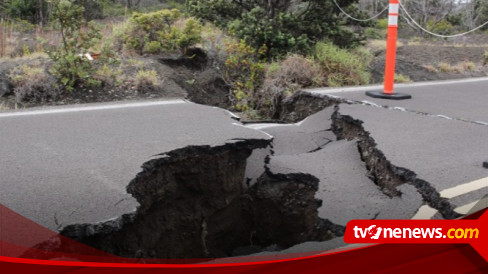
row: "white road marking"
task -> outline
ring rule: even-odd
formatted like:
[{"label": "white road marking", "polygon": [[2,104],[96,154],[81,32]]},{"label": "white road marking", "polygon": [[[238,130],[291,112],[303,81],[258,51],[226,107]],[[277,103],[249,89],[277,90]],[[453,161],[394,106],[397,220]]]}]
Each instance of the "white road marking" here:
[{"label": "white road marking", "polygon": [[[440,196],[443,198],[451,199],[455,197],[460,196],[464,194],[479,190],[483,188],[488,187],[488,177],[471,182],[460,185],[444,190],[440,192]],[[428,205],[422,205],[412,219],[416,220],[421,219],[431,219],[438,211]],[[460,214],[465,215],[469,213],[481,200],[477,200],[468,204],[460,206],[454,209],[454,211]]]},{"label": "white road marking", "polygon": [[[435,81],[400,84],[394,85],[398,88],[405,87],[423,87],[443,85],[459,84],[488,81],[488,77],[482,77],[480,78],[475,78],[459,80]],[[353,87],[333,88],[325,88],[307,89],[303,90],[310,93],[321,94],[335,93],[346,92],[364,91],[377,90],[382,90],[384,85],[372,85],[370,86]]]},{"label": "white road marking", "polygon": [[177,100],[154,101],[148,102],[127,103],[117,104],[99,105],[74,107],[45,109],[39,110],[0,113],[0,118],[14,117],[25,116],[30,116],[50,114],[70,113],[75,112],[80,112],[100,110],[108,110],[129,108],[144,107],[163,105],[184,104],[189,103],[184,100],[179,99]]},{"label": "white road marking", "polygon": [[257,130],[261,130],[266,128],[279,127],[294,126],[297,124],[287,124],[269,123],[259,123],[257,124],[250,124],[246,125],[246,127],[251,128]]},{"label": "white road marking", "polygon": [[488,177],[486,178],[485,178],[468,183],[444,190],[440,192],[441,197],[442,197],[450,199],[473,191],[478,190],[482,188],[488,187]]},{"label": "white road marking", "polygon": [[480,200],[473,202],[456,208],[454,211],[460,214],[464,215],[468,214],[471,210],[472,209],[473,209],[476,204],[480,202]]},{"label": "white road marking", "polygon": [[422,205],[424,206],[420,207],[414,217],[412,217],[412,220],[430,220],[438,211],[428,205]]},{"label": "white road marking", "polygon": [[[270,134],[261,130],[262,129],[256,128],[251,128],[252,129],[253,129],[262,133],[269,137],[269,139],[273,139],[275,137]],[[232,123],[232,125],[233,125],[246,128],[250,128],[249,126],[247,126],[237,123]]]}]

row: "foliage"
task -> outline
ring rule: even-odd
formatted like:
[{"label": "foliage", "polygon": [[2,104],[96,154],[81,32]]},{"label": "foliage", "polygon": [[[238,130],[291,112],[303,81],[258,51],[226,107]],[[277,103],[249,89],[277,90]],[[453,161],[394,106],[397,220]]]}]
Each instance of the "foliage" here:
[{"label": "foliage", "polygon": [[421,66],[427,71],[431,73],[438,73],[439,71],[435,66],[428,64],[424,65]]},{"label": "foliage", "polygon": [[43,102],[47,100],[55,98],[58,94],[58,90],[54,87],[55,79],[47,73],[43,65],[37,63],[31,63],[29,66],[25,65],[18,66],[10,71],[9,77],[14,87],[14,93],[16,97],[16,101],[19,103],[27,101],[32,102]]},{"label": "foliage", "polygon": [[165,9],[160,11],[143,14],[141,13],[134,13],[131,17],[127,26],[125,34],[121,37],[123,42],[130,49],[136,50],[139,54],[150,53],[155,54],[161,52],[167,52],[179,50],[185,53],[187,48],[193,46],[201,41],[201,34],[202,26],[198,21],[192,18],[184,20],[180,11],[176,9],[170,10]]},{"label": "foliage", "polygon": [[259,114],[272,119],[282,101],[302,88],[322,85],[323,80],[320,68],[309,58],[297,54],[293,54],[288,56],[285,60],[280,63],[276,62],[268,65],[264,82],[259,92],[256,97],[257,103],[256,107],[259,111]]},{"label": "foliage", "polygon": [[448,63],[444,62],[440,62],[439,64],[438,62],[438,67],[440,71],[445,73],[454,72],[455,70],[455,68]]},{"label": "foliage", "polygon": [[460,72],[464,72],[469,71],[467,72],[472,72],[476,70],[476,66],[474,62],[468,61],[465,61],[458,63],[457,67]]},{"label": "foliage", "polygon": [[376,28],[372,28],[370,27],[365,29],[365,36],[369,39],[384,39],[386,35],[386,32],[383,30],[378,29]]},{"label": "foliage", "polygon": [[375,27],[379,29],[387,29],[388,25],[388,19],[384,18],[385,19],[378,19],[376,22]]},{"label": "foliage", "polygon": [[120,3],[120,2],[112,0],[106,0],[104,1],[100,1],[102,6],[103,14],[106,17],[112,17],[123,16],[125,15],[127,11],[125,6]]},{"label": "foliage", "polygon": [[[469,12],[466,14],[470,14],[473,18],[468,18],[468,22],[472,23],[469,27],[471,28],[475,26],[480,25],[488,21],[488,1],[484,0],[472,0],[470,4],[471,8],[468,8]],[[488,29],[487,25],[482,29]]]},{"label": "foliage", "polygon": [[93,76],[94,80],[96,80],[100,82],[101,86],[114,86],[121,83],[123,80],[124,75],[121,69],[115,69],[107,64],[103,64],[100,68],[96,70]]},{"label": "foliage", "polygon": [[[6,5],[6,10],[8,15],[13,18],[26,20],[32,23],[37,23],[39,19],[38,16],[39,5],[39,1],[25,0],[8,0],[5,5]],[[46,10],[47,6],[43,5],[42,9]]]},{"label": "foliage", "polygon": [[53,18],[57,20],[60,33],[62,37],[62,46],[57,49],[51,49],[48,54],[54,61],[51,71],[60,81],[64,88],[70,91],[77,85],[87,82],[93,71],[92,63],[81,55],[87,53],[90,48],[96,44],[97,40],[101,38],[100,33],[93,24],[86,24],[83,19],[83,8],[75,3],[71,0],[52,0],[53,8]]},{"label": "foliage", "polygon": [[411,78],[409,76],[397,73],[394,78],[395,83],[408,83],[412,82]]},{"label": "foliage", "polygon": [[360,85],[368,84],[370,80],[371,76],[368,70],[368,66],[372,59],[372,55],[368,51],[362,50],[357,50],[353,52],[349,52],[348,50],[341,49],[330,43],[319,43],[316,45],[314,57],[321,69],[324,77],[328,86]]},{"label": "foliage", "polygon": [[103,7],[104,2],[108,2],[108,0],[76,0],[75,3],[76,4],[84,8],[83,15],[85,19],[85,20],[90,21],[96,19],[100,19],[104,18]]},{"label": "foliage", "polygon": [[[355,46],[362,39],[349,30],[341,27],[348,20],[341,20],[342,16],[332,1],[315,0],[301,1],[292,0],[274,1],[270,5],[268,1],[257,1],[205,0],[188,0],[189,11],[195,16],[212,22],[221,28],[229,30],[232,34],[243,40],[249,45],[255,48],[259,48],[264,44],[268,49],[266,57],[269,59],[276,56],[284,56],[289,52],[309,53],[317,41],[327,38],[342,46]],[[340,0],[339,4],[347,9],[358,0]]]},{"label": "foliage", "polygon": [[433,20],[429,20],[427,23],[427,28],[431,31],[435,32],[436,33],[445,35],[449,34],[454,30],[454,26],[448,21],[447,20],[443,20],[438,22],[434,22]]},{"label": "foliage", "polygon": [[154,70],[139,70],[136,76],[135,85],[136,87],[139,92],[144,92],[148,91],[153,90],[158,86],[159,81],[157,72]]},{"label": "foliage", "polygon": [[235,41],[229,42],[226,46],[227,60],[226,58],[224,69],[224,76],[227,82],[231,87],[232,90],[231,99],[236,110],[241,111],[246,111],[254,108],[254,102],[253,97],[255,92],[259,87],[264,76],[264,64],[259,61],[259,55],[266,54],[266,48],[262,47],[259,51],[246,44],[242,39],[240,42]]}]

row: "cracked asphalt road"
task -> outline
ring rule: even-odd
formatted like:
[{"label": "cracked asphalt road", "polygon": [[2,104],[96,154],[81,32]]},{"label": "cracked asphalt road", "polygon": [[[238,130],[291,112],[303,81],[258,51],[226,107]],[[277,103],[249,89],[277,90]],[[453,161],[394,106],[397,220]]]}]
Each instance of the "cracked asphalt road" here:
[{"label": "cracked asphalt road", "polygon": [[141,170],[141,165],[159,154],[190,145],[221,145],[238,138],[268,139],[270,137],[262,132],[246,128],[238,124],[226,110],[176,100],[155,102],[127,104],[94,105],[77,107],[57,108],[0,113],[0,175],[0,203],[22,215],[54,231],[69,224],[99,222],[118,217],[123,214],[133,212],[138,204],[134,198],[126,192],[126,186]]},{"label": "cracked asphalt road", "polygon": [[[339,108],[340,113],[361,121],[365,129],[377,143],[378,147],[395,166],[403,167],[415,172],[419,178],[428,181],[439,192],[482,179],[475,189],[459,188],[456,195],[448,198],[455,207],[461,207],[478,202],[488,194],[488,169],[482,168],[482,163],[488,159],[488,94],[488,77],[458,81],[432,82],[398,85],[394,91],[411,94],[414,99],[397,101],[371,98],[365,95],[366,90],[381,90],[382,86],[377,86],[361,88],[317,89],[306,91],[319,96],[325,96],[347,100],[351,104],[341,104]],[[482,200],[486,208],[488,205],[488,200]]]},{"label": "cracked asphalt road", "polygon": [[[192,145],[222,145],[237,139],[274,139],[272,148],[256,150],[248,160],[246,172],[250,186],[266,169],[273,173],[301,173],[310,174],[321,180],[315,198],[322,201],[318,216],[344,227],[350,219],[397,218],[414,218],[426,209],[425,218],[440,218],[436,211],[429,208],[414,187],[406,184],[397,188],[403,195],[389,198],[374,184],[361,157],[355,140],[338,142],[331,128],[334,107],[330,107],[296,124],[287,125],[263,124],[241,125],[229,112],[216,108],[194,104],[180,100],[52,108],[0,113],[0,175],[0,203],[49,229],[56,230],[69,224],[102,222],[134,211],[138,204],[126,191],[126,186],[141,170],[140,166],[158,154]],[[488,160],[488,94],[486,90],[488,79],[474,79],[464,81],[399,85],[395,91],[413,94],[413,99],[406,101],[389,101],[367,97],[364,92],[378,87],[307,90],[321,100],[324,96],[349,101],[338,106],[338,113],[362,122],[362,126],[376,142],[378,148],[393,165],[416,172],[418,178],[426,181],[464,215],[467,207],[479,201],[488,194],[488,169],[482,168],[482,162]],[[334,247],[343,244],[337,238]]]}]

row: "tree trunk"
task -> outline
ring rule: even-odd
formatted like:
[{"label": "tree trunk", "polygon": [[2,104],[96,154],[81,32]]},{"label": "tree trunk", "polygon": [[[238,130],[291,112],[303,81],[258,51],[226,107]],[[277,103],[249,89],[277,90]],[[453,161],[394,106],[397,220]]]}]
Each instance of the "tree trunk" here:
[{"label": "tree trunk", "polygon": [[38,5],[39,5],[38,9],[39,17],[39,23],[41,28],[42,28],[44,23],[43,6],[43,0],[38,0]]}]

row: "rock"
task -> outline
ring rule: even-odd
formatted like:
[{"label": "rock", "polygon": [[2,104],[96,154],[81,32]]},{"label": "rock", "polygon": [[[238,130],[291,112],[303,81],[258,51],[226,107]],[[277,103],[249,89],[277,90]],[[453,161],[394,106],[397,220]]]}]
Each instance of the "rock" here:
[{"label": "rock", "polygon": [[13,94],[13,86],[5,75],[0,75],[0,97],[4,97]]}]

